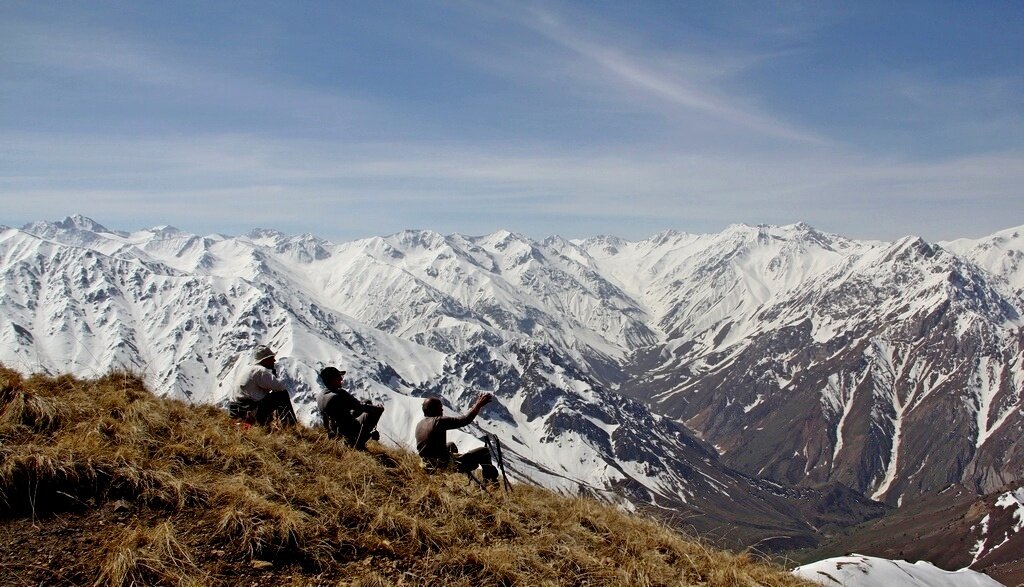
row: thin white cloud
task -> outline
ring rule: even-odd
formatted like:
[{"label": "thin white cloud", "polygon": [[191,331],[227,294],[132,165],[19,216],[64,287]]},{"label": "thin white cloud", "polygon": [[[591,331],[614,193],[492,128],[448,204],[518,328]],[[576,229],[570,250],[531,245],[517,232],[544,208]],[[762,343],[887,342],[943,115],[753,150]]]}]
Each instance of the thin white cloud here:
[{"label": "thin white cloud", "polygon": [[566,31],[553,31],[552,37],[600,66],[619,80],[629,86],[654,95],[676,106],[701,112],[727,123],[734,124],[774,137],[789,140],[820,144],[825,142],[822,138],[770,118],[751,109],[740,107],[722,96],[699,88],[697,84],[657,70],[635,58],[603,44],[589,42]]},{"label": "thin white cloud", "polygon": [[[723,123],[747,129],[772,138],[817,145],[829,143],[825,138],[770,115],[752,104],[752,98],[732,96],[722,88],[722,81],[779,53],[709,55],[694,51],[669,55],[647,53],[635,49],[631,50],[618,40],[629,36],[623,32],[586,30],[567,24],[567,19],[547,9],[514,7],[501,12],[504,16],[517,22],[568,51],[584,64],[596,67],[597,73],[584,81],[593,85],[612,85],[626,95],[639,93],[660,103],[662,112],[670,117],[684,111],[702,114]],[[563,67],[562,71],[572,71],[578,80],[584,67],[570,64]]]}]

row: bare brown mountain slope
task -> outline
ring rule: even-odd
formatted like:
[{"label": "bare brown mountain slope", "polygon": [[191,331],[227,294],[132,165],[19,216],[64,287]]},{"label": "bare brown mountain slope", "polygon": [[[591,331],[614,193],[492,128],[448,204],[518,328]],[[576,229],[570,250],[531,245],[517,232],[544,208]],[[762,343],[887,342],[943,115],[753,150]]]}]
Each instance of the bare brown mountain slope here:
[{"label": "bare brown mountain slope", "polygon": [[825,540],[820,547],[791,554],[799,561],[808,562],[855,552],[872,556],[913,561],[927,560],[944,569],[953,570],[968,568],[982,572],[1009,586],[1024,586],[1024,532],[1020,532],[1021,521],[1014,500],[1013,507],[999,499],[1021,488],[1024,482],[1017,482],[987,496],[979,496],[964,487],[952,486],[942,493],[926,495],[918,502],[893,511],[886,516],[837,533]]},{"label": "bare brown mountain slope", "polygon": [[426,476],[412,454],[381,450],[376,457],[348,450],[311,428],[277,433],[238,427],[216,408],[191,406],[151,395],[136,376],[120,373],[89,381],[71,378],[23,377],[0,367],[0,584],[203,585],[631,585],[787,586],[807,584],[778,569],[741,556],[715,550],[655,523],[586,499],[564,497],[521,484],[510,494],[485,494],[458,475]]}]

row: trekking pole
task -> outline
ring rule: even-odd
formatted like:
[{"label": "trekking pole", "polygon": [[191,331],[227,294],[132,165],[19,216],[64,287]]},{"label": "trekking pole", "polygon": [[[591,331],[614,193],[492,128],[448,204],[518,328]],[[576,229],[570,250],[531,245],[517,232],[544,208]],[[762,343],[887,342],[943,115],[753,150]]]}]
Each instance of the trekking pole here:
[{"label": "trekking pole", "polygon": [[294,407],[291,402],[290,398],[288,398],[288,418],[290,419],[292,424],[298,426],[299,422],[297,418],[297,415],[294,410]]},{"label": "trekking pole", "polygon": [[401,447],[406,445],[406,443],[400,442],[390,435],[383,431],[378,428],[373,429],[382,434],[388,439],[397,447]]},{"label": "trekking pole", "polygon": [[511,490],[510,485],[505,471],[501,449],[500,440],[495,434],[489,432],[485,432],[484,441],[493,458],[496,462],[503,479],[505,491],[509,494]]}]

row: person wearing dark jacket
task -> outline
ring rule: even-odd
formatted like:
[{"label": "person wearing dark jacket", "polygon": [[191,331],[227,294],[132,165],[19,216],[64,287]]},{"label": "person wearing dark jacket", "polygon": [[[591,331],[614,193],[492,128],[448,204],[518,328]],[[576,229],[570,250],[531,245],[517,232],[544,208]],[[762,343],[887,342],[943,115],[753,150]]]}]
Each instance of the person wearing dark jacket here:
[{"label": "person wearing dark jacket", "polygon": [[446,431],[463,427],[473,421],[483,407],[492,400],[491,394],[481,393],[477,397],[473,405],[465,415],[452,417],[443,416],[443,405],[438,397],[428,397],[423,401],[422,408],[425,417],[416,425],[415,432],[417,452],[429,470],[443,469],[453,465],[458,472],[470,473],[480,466],[485,482],[497,482],[498,472],[491,462],[490,453],[486,447],[481,447],[459,454],[453,444],[447,442]]},{"label": "person wearing dark jacket", "polygon": [[343,388],[345,371],[330,366],[321,370],[319,375],[324,388],[317,398],[317,403],[326,429],[330,437],[341,437],[351,446],[359,450],[364,450],[384,411],[385,407],[361,402]]},{"label": "person wearing dark jacket", "polygon": [[276,367],[276,357],[273,351],[265,346],[259,346],[254,350],[253,363],[242,373],[237,387],[228,405],[229,413],[233,417],[267,426],[276,421],[285,426],[294,425],[297,421],[286,386],[277,376]]}]

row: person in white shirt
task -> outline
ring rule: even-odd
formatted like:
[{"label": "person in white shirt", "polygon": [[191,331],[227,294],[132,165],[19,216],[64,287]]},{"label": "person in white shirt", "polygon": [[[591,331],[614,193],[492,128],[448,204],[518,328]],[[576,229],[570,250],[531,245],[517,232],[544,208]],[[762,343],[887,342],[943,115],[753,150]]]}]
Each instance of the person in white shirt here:
[{"label": "person in white shirt", "polygon": [[276,357],[273,351],[265,346],[259,346],[254,350],[253,363],[241,375],[234,395],[229,403],[229,413],[234,417],[249,421],[254,421],[262,425],[269,425],[275,421],[285,426],[295,425],[296,419],[286,386],[276,375]]}]

